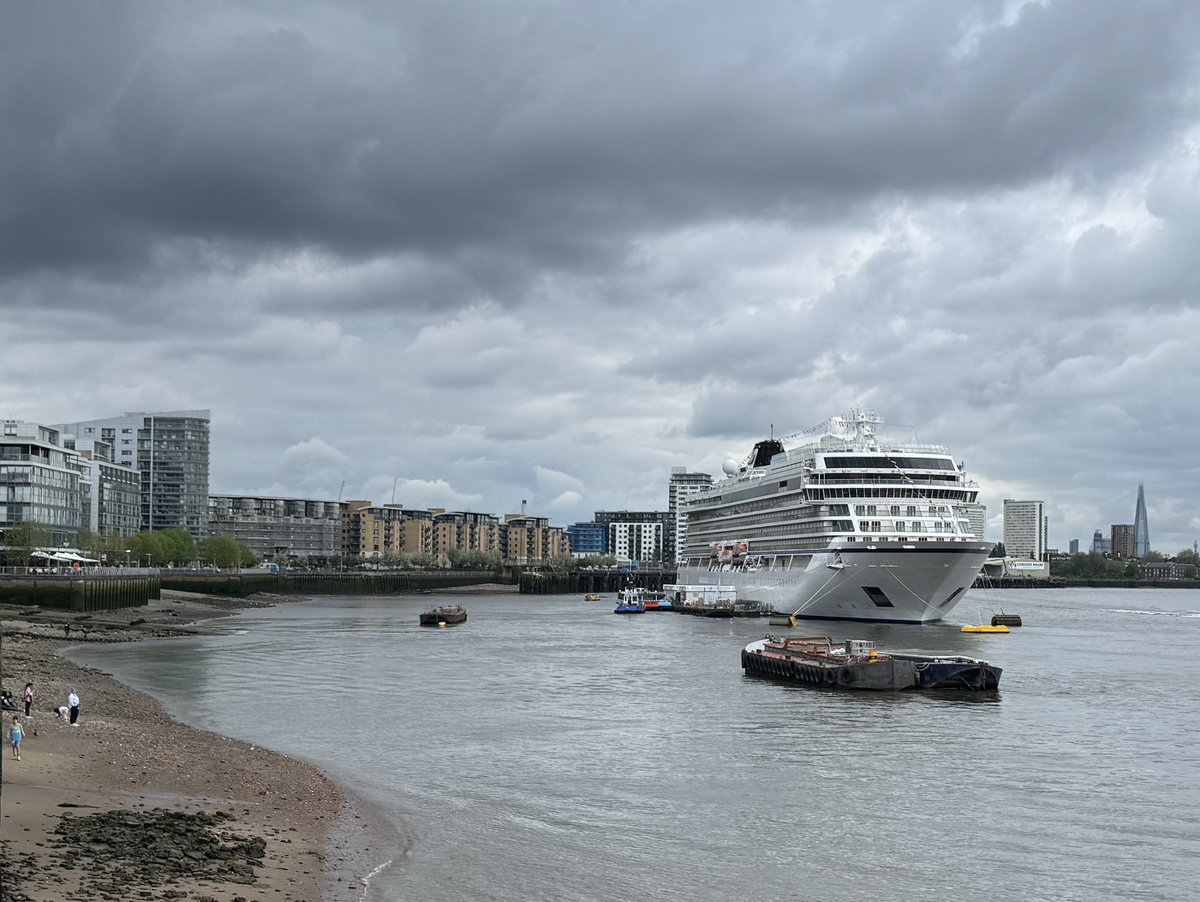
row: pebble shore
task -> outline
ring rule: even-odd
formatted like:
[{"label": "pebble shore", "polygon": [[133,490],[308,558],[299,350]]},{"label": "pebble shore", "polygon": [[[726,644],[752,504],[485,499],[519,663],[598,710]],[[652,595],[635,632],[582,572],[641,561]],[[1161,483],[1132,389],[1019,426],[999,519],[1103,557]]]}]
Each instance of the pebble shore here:
[{"label": "pebble shore", "polygon": [[[125,899],[184,899],[196,902],[348,902],[362,898],[361,876],[376,862],[371,846],[380,836],[381,823],[357,800],[349,799],[317,769],[303,761],[179,724],[153,699],[96,670],[78,666],[58,653],[68,645],[203,633],[205,621],[250,606],[280,603],[288,599],[229,600],[164,591],[162,599],[140,608],[84,614],[0,605],[0,670],[3,687],[19,700],[27,680],[34,683],[35,701],[19,761],[14,759],[7,737],[13,712],[4,712],[4,754],[0,788],[0,900],[19,902]],[[71,726],[52,713],[74,689],[81,698],[79,725]]]}]

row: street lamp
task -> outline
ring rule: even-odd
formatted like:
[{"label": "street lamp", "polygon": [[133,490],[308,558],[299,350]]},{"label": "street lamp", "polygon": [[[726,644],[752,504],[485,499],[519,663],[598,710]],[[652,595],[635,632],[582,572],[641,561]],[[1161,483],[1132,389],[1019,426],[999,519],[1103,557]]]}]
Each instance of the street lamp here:
[{"label": "street lamp", "polygon": [[133,550],[129,549],[125,549],[126,559],[126,566],[128,567],[130,563],[130,556]]}]

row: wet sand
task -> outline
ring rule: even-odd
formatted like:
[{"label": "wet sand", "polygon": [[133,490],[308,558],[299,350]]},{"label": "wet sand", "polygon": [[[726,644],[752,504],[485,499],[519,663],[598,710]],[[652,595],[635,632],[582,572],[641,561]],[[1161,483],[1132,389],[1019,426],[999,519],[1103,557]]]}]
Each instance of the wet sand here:
[{"label": "wet sand", "polygon": [[[13,712],[5,711],[2,780],[0,788],[0,900],[186,899],[243,902],[340,902],[362,898],[362,878],[385,854],[372,850],[387,829],[362,801],[349,797],[309,763],[175,722],[158,702],[93,669],[78,666],[58,653],[68,645],[203,633],[205,621],[249,606],[288,602],[284,599],[227,600],[164,590],[162,599],[140,608],[94,613],[85,619],[68,612],[0,605],[0,660],[3,688],[14,694],[25,722],[21,697],[26,681],[34,682],[35,699],[19,761],[13,758],[8,736]],[[52,713],[74,689],[81,699],[79,723],[73,727]],[[114,823],[103,821],[106,812],[119,812]]]}]

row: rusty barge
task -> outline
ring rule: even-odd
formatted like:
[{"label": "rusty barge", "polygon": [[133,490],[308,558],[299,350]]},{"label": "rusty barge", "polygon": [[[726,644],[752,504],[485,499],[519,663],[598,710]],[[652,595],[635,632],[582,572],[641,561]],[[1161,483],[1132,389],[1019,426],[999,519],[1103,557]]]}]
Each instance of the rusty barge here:
[{"label": "rusty barge", "polygon": [[745,646],[741,654],[741,664],[746,673],[817,687],[883,691],[897,691],[909,689],[964,689],[978,691],[997,689],[1002,669],[983,660],[956,655],[931,655],[879,652],[871,640],[850,639],[836,641],[829,637],[780,638],[769,636]]}]

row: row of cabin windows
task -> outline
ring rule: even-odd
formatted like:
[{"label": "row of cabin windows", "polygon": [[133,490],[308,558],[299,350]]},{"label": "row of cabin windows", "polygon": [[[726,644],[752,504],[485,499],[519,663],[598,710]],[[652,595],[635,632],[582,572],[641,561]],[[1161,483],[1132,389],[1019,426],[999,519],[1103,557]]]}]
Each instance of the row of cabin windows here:
[{"label": "row of cabin windows", "polygon": [[[942,520],[929,525],[928,531],[923,521],[895,521],[894,524],[888,523],[889,530],[900,533],[909,532],[918,533],[927,531],[951,533],[955,531],[954,524],[950,521]],[[858,524],[860,532],[868,532],[877,533],[883,531],[883,522],[878,520],[860,520]]]},{"label": "row of cabin windows", "polygon": [[[855,505],[855,512],[857,516],[869,516],[877,514],[882,505]],[[947,505],[929,505],[927,511],[928,516],[948,515],[951,511]],[[906,505],[904,509],[904,516],[913,517],[922,515],[919,505]],[[887,512],[893,517],[902,515],[901,505],[890,505]]]}]

